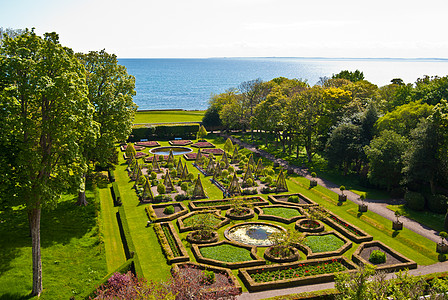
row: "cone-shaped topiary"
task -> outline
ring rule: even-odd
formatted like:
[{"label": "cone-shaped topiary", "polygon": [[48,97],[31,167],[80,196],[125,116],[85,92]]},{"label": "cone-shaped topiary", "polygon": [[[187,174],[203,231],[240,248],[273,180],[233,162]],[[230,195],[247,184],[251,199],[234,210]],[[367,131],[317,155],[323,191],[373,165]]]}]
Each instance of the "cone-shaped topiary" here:
[{"label": "cone-shaped topiary", "polygon": [[223,167],[227,169],[229,166],[229,162],[228,157],[226,152],[224,152],[223,157],[222,155],[221,161],[223,161],[225,165],[225,166]]},{"label": "cone-shaped topiary", "polygon": [[161,170],[158,163],[158,159],[156,155],[155,153],[152,161],[152,171],[160,173],[161,171]]},{"label": "cone-shaped topiary", "polygon": [[276,192],[284,192],[288,191],[288,189],[285,178],[283,172],[284,171],[280,171],[278,178],[276,182]]},{"label": "cone-shaped topiary", "polygon": [[180,177],[183,171],[183,166],[182,161],[180,156],[177,164],[177,170],[176,168],[178,176],[179,177]]},{"label": "cone-shaped topiary", "polygon": [[166,192],[170,193],[171,192],[174,190],[174,186],[171,179],[170,173],[167,169],[163,185],[164,184],[166,188]]},{"label": "cone-shaped topiary", "polygon": [[154,198],[153,194],[151,190],[151,185],[149,181],[149,180],[146,179],[144,185],[143,189],[142,198],[144,200],[154,200]]},{"label": "cone-shaped topiary", "polygon": [[200,174],[198,174],[198,179],[197,177],[196,183],[194,188],[192,197],[195,199],[199,199],[206,198],[205,191],[204,191],[200,177]]},{"label": "cone-shaped topiary", "polygon": [[235,145],[234,150],[232,156],[232,163],[236,163],[240,160],[238,158],[239,154],[238,151],[238,147],[239,146]]},{"label": "cone-shaped topiary", "polygon": [[242,193],[240,183],[239,185],[238,179],[235,173],[233,177],[233,178],[230,184],[228,189],[228,193],[232,195],[240,195]]}]

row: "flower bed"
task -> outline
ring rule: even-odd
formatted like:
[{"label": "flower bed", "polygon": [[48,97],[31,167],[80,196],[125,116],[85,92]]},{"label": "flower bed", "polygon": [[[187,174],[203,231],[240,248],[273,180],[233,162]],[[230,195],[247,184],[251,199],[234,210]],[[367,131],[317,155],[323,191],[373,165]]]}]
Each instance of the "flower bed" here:
[{"label": "flower bed", "polygon": [[[153,222],[164,222],[173,220],[179,217],[188,213],[188,211],[186,207],[183,203],[163,203],[161,204],[153,204],[146,207],[145,208],[148,218]],[[174,213],[172,214],[165,214],[164,211],[165,208],[172,205],[174,208]]]},{"label": "flower bed", "polygon": [[233,220],[244,220],[253,218],[255,214],[253,209],[248,208],[246,207],[242,213],[238,214],[234,212],[234,208],[233,210],[232,208],[227,210],[225,216]]},{"label": "flower bed", "polygon": [[[269,247],[265,250],[264,255],[265,258],[271,261],[278,263],[284,263],[296,261],[300,259],[300,255],[298,250],[294,247],[290,246],[282,247],[277,246],[279,245],[275,245],[270,247]],[[291,253],[287,256],[280,254],[280,251],[285,251],[287,248],[290,252]]]},{"label": "flower bed", "polygon": [[255,247],[243,245],[233,242],[224,240],[213,244],[201,245],[192,244],[192,250],[195,257],[198,262],[217,266],[221,266],[233,269],[238,268],[264,265],[265,261],[257,256],[257,248]]},{"label": "flower bed", "polygon": [[262,267],[244,268],[239,270],[239,275],[249,291],[253,292],[278,288],[286,288],[303,285],[324,283],[334,281],[335,273],[342,272],[351,272],[355,271],[357,266],[352,262],[348,261],[345,257],[333,257],[333,258],[309,260],[285,264],[276,264]]},{"label": "flower bed", "polygon": [[327,257],[338,256],[344,253],[352,247],[352,243],[336,232],[331,230],[330,232],[314,233],[305,233],[306,242],[299,244],[296,246],[306,254],[308,259]]},{"label": "flower bed", "polygon": [[230,219],[220,215],[219,211],[215,210],[213,211],[201,211],[191,212],[185,215],[177,220],[178,227],[180,232],[184,232],[193,230],[194,229],[191,223],[194,217],[201,213],[212,213],[215,221],[216,221],[216,228],[219,228],[230,223]]},{"label": "flower bed", "polygon": [[197,142],[191,145],[192,147],[201,148],[216,148],[214,147],[216,146],[211,143],[206,141],[204,142]]},{"label": "flower bed", "polygon": [[256,207],[255,210],[259,216],[258,219],[269,220],[276,221],[284,223],[289,224],[296,221],[300,219],[307,218],[300,207],[294,207],[283,205],[270,205],[268,206],[260,207]]},{"label": "flower bed", "polygon": [[376,270],[381,270],[387,272],[395,272],[400,270],[409,269],[413,269],[417,268],[417,264],[413,261],[407,258],[401,254],[392,249],[385,244],[379,241],[369,241],[361,244],[356,251],[352,254],[352,260],[359,265],[372,264],[369,260],[369,257],[372,251],[376,250],[380,250],[386,254],[386,262],[380,264],[376,264]]},{"label": "flower bed", "polygon": [[169,264],[179,262],[186,261],[190,260],[188,254],[185,248],[173,226],[170,222],[165,222],[163,223],[154,224],[154,230],[158,238],[160,244]]},{"label": "flower bed", "polygon": [[[296,206],[304,208],[311,206],[317,206],[318,204],[312,200],[299,193],[294,194],[274,195],[269,195],[268,197],[269,201],[273,204],[280,204],[292,206]],[[293,202],[288,202],[288,198],[291,196],[297,196],[299,200],[298,204]]]},{"label": "flower bed", "polygon": [[[199,264],[190,262],[184,263],[174,264],[170,272],[175,276],[178,275],[187,277],[187,279],[191,281],[186,284],[192,285],[197,289],[201,296],[210,296],[210,299],[218,299],[222,298],[225,299],[228,297],[237,295],[242,292],[242,288],[237,279],[229,269],[222,268],[214,266]],[[202,271],[205,270],[215,272],[215,283],[201,286]]]},{"label": "flower bed", "polygon": [[[187,153],[183,155],[184,159],[188,161],[195,160],[196,160],[197,156],[198,153],[190,152],[191,153]],[[202,156],[207,157],[208,157],[208,154],[206,154],[202,153]]]},{"label": "flower bed", "polygon": [[143,142],[136,142],[135,145],[146,147],[153,147],[160,146],[160,144],[156,141],[147,141]]},{"label": "flower bed", "polygon": [[369,241],[373,240],[373,237],[355,226],[350,224],[344,220],[333,214],[330,212],[328,217],[323,219],[323,223],[324,222],[338,231],[343,235],[356,243],[360,243]]},{"label": "flower bed", "polygon": [[[152,163],[154,158],[154,156],[150,156],[145,158],[145,162],[150,163]],[[168,155],[164,155],[163,158],[163,161],[166,161],[168,160]],[[161,160],[159,155],[156,155],[156,158],[158,162],[162,161],[162,160]]]},{"label": "flower bed", "polygon": [[148,153],[140,152],[136,152],[135,157],[137,159],[148,156],[149,155]]},{"label": "flower bed", "polygon": [[[220,210],[230,209],[232,205],[232,200],[233,199],[229,198],[228,199],[212,200],[203,200],[191,201],[189,202],[189,206],[190,210],[195,211],[193,210],[212,209],[210,208],[217,209],[222,209]],[[256,206],[261,205],[266,205],[270,203],[263,198],[259,196],[256,196],[254,197],[243,198],[245,203]]]},{"label": "flower bed", "polygon": [[192,244],[207,244],[216,242],[219,240],[219,236],[217,232],[215,231],[210,231],[209,230],[208,235],[205,239],[203,235],[199,236],[200,231],[196,230],[194,231],[192,231],[187,235],[186,240]]},{"label": "flower bed", "polygon": [[301,219],[296,222],[295,227],[295,228],[301,232],[307,232],[316,233],[324,231],[325,229],[324,225],[319,221],[317,220],[305,219]]},{"label": "flower bed", "polygon": [[[146,147],[135,144],[134,147],[135,150],[138,151],[144,150],[145,148]],[[125,152],[127,147],[126,143],[125,145],[121,145],[120,148],[122,152]]]},{"label": "flower bed", "polygon": [[209,149],[205,149],[201,151],[204,153],[216,155],[222,155],[224,154],[224,150],[217,148],[213,148]]},{"label": "flower bed", "polygon": [[190,140],[173,140],[169,141],[169,144],[173,146],[184,146],[192,144],[192,141]]}]

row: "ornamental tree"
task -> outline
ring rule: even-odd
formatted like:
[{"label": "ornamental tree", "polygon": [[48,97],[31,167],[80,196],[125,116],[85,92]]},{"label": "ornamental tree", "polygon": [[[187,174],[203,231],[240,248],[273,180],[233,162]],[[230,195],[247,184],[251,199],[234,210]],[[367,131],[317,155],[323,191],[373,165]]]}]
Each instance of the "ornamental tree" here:
[{"label": "ornamental tree", "polygon": [[96,136],[93,118],[94,106],[89,102],[84,68],[76,58],[72,50],[61,46],[57,33],[47,33],[42,37],[38,36],[32,31],[27,30],[14,38],[4,37],[0,50],[0,58],[2,83],[0,87],[0,104],[2,112],[8,117],[2,119],[0,130],[1,140],[21,144],[14,151],[14,184],[20,188],[16,189],[9,199],[10,205],[25,204],[31,230],[33,275],[32,295],[40,295],[42,291],[42,272],[40,236],[41,209],[55,207],[61,194],[79,186],[81,174],[86,167],[82,154],[84,149],[80,141],[86,136]]}]

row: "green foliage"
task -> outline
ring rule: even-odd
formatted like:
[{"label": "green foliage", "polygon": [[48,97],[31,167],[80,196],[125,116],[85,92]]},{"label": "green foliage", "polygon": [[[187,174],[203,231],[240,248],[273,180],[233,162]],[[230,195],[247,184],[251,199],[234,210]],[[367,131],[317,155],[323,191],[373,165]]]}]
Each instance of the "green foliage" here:
[{"label": "green foliage", "polygon": [[370,255],[369,260],[371,263],[376,264],[381,264],[386,262],[386,254],[383,252],[379,250],[373,250]]},{"label": "green foliage", "polygon": [[157,178],[157,173],[153,171],[152,171],[150,175],[150,179],[153,180]]},{"label": "green foliage", "polygon": [[294,196],[289,196],[287,201],[290,202],[295,203],[299,203],[300,201],[299,197],[296,195],[292,195]]},{"label": "green foliage", "polygon": [[289,219],[297,216],[301,214],[300,213],[298,210],[292,208],[278,207],[271,207],[267,206],[267,207],[262,208],[264,214],[267,215],[272,215],[287,219]]},{"label": "green foliage", "polygon": [[406,202],[406,206],[407,206],[411,209],[418,211],[420,211],[424,210],[425,204],[425,199],[423,195],[417,192],[409,191],[408,190],[405,194],[404,198]]},{"label": "green foliage", "polygon": [[444,195],[438,194],[436,195],[429,195],[427,196],[428,206],[429,210],[436,213],[442,214],[446,212],[448,208],[448,198]]},{"label": "green foliage", "polygon": [[195,138],[196,134],[199,129],[199,124],[187,125],[178,125],[160,125],[147,127],[145,126],[133,126],[131,134],[129,138],[130,141],[139,141],[142,139],[154,140],[155,139],[173,139],[179,137],[186,139],[190,139]]},{"label": "green foliage", "polygon": [[160,194],[165,194],[166,192],[166,188],[164,184],[163,183],[159,183],[157,186],[157,192]]},{"label": "green foliage", "polygon": [[168,205],[170,206],[165,207],[164,212],[163,210],[164,214],[173,214],[175,211],[175,209],[173,205]]},{"label": "green foliage", "polygon": [[208,285],[212,284],[216,281],[215,274],[213,271],[204,270],[202,271],[201,272],[201,284],[208,284]]},{"label": "green foliage", "polygon": [[227,262],[238,262],[251,261],[253,260],[250,254],[250,250],[244,248],[226,244],[221,244],[223,245],[208,247],[204,247],[200,248],[200,253],[201,251],[202,256],[220,261]]},{"label": "green foliage", "polygon": [[197,133],[197,136],[198,140],[202,140],[208,133],[203,125],[201,125]]},{"label": "green foliage", "polygon": [[189,185],[187,182],[182,182],[181,185],[181,190],[185,191],[185,193],[188,189]]},{"label": "green foliage", "polygon": [[328,235],[318,236],[308,236],[305,241],[304,244],[308,246],[313,252],[313,253],[328,252],[337,250],[343,246],[345,242],[333,234],[326,234]]},{"label": "green foliage", "polygon": [[362,80],[364,80],[364,75],[362,71],[356,70],[353,72],[346,70],[342,70],[344,71],[341,71],[337,74],[333,74],[332,77],[334,79],[346,79],[352,82],[356,82]]}]

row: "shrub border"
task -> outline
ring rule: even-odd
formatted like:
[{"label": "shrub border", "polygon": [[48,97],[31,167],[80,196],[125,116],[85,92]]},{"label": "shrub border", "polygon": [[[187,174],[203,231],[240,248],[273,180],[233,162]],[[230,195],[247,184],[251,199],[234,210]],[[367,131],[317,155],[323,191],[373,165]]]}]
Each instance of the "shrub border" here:
[{"label": "shrub border", "polygon": [[[348,222],[336,215],[328,211],[329,216],[323,219],[322,221],[328,225],[335,229],[343,235],[348,238],[352,241],[356,243],[368,242],[373,240],[373,236],[372,236],[368,234],[364,231]],[[357,236],[337,223],[330,218],[334,217],[347,224],[348,226],[362,234],[362,236]]]},{"label": "shrub border", "polygon": [[[308,218],[303,218],[305,219],[300,219],[296,221],[295,225],[295,229],[301,232],[308,233],[316,233],[323,232],[325,229],[324,224],[323,226],[322,221],[318,220],[312,220]],[[301,226],[301,223],[307,221],[314,221],[318,223],[319,225],[319,227],[315,228],[312,229]]]},{"label": "shrub border", "polygon": [[183,221],[188,218],[194,215],[202,213],[211,213],[218,217],[218,218],[222,220],[217,226],[216,229],[224,226],[230,223],[230,219],[221,215],[219,210],[205,210],[201,211],[194,211],[186,214],[178,219],[177,218],[177,223],[179,230],[180,233],[184,232],[194,230],[193,226],[185,226],[185,225]]},{"label": "shrub border", "polygon": [[[149,219],[153,222],[162,222],[171,221],[175,219],[188,213],[188,211],[185,205],[181,202],[173,202],[175,203],[170,203],[152,204],[148,206],[145,207],[146,212]],[[157,217],[154,210],[155,207],[167,207],[171,205],[175,206],[179,206],[181,207],[181,211],[172,214],[166,217],[157,218]]]},{"label": "shrub border", "polygon": [[[177,263],[173,265],[171,269],[171,273],[174,275],[175,273],[179,271],[179,266],[186,265],[190,265],[198,267],[199,269],[212,271],[217,272],[225,273],[228,277],[230,281],[241,294],[242,292],[242,287],[239,282],[235,275],[229,269],[216,266],[205,265],[203,264],[192,262],[186,262],[182,263]],[[209,291],[214,292],[214,289]]]},{"label": "shrub border", "polygon": [[[260,258],[257,254],[257,247],[253,246],[250,246],[235,242],[226,240],[222,240],[215,243],[209,244],[204,245],[192,244],[192,251],[197,261],[201,263],[222,267],[233,269],[258,266],[266,264],[266,261]],[[250,254],[253,259],[252,261],[238,262],[225,262],[209,258],[203,257],[200,251],[200,248],[209,247],[219,246],[223,244],[228,244],[236,247],[243,248],[250,250],[251,254]]]},{"label": "shrub border", "polygon": [[326,258],[335,256],[339,256],[346,252],[347,251],[352,247],[352,242],[348,240],[336,231],[325,231],[327,232],[313,233],[305,233],[304,236],[305,238],[309,236],[321,236],[328,235],[332,234],[336,236],[340,239],[345,242],[338,250],[331,251],[325,252],[313,253],[313,252],[310,247],[309,247],[304,244],[297,244],[296,247],[300,249],[303,253],[304,252],[308,259]]},{"label": "shrub border", "polygon": [[[273,204],[280,204],[305,208],[312,206],[318,206],[318,203],[305,196],[300,193],[293,193],[291,194],[273,195],[269,195],[268,197],[269,201]],[[306,202],[308,202],[308,204],[302,204],[285,201],[280,200],[276,199],[280,197],[285,197],[289,198],[291,196],[297,196]]]},{"label": "shrub border", "polygon": [[335,273],[325,274],[321,274],[312,276],[266,282],[258,283],[251,278],[249,274],[253,273],[259,270],[267,270],[272,271],[291,268],[292,267],[296,267],[300,264],[314,264],[329,261],[336,259],[346,266],[349,270],[337,273],[351,273],[355,271],[358,266],[343,256],[341,256],[322,259],[315,259],[295,262],[293,263],[277,264],[269,265],[261,267],[243,268],[240,269],[238,274],[242,281],[250,292],[262,291],[267,290],[288,288],[292,287],[330,282],[334,281]]},{"label": "shrub border", "polygon": [[[304,212],[301,207],[294,207],[287,205],[279,204],[275,204],[273,205],[268,205],[260,207],[255,207],[255,211],[257,212],[259,221],[260,220],[268,220],[280,222],[288,224],[292,223],[298,220],[306,218],[306,216]],[[264,207],[275,208],[277,207],[282,208],[293,209],[298,211],[301,215],[293,217],[288,219],[274,215],[269,215],[264,213],[263,208],[266,208]]]},{"label": "shrub border", "polygon": [[402,263],[391,265],[380,266],[376,265],[376,270],[381,270],[387,272],[394,272],[405,269],[417,269],[417,263],[409,259],[398,252],[389,247],[385,244],[379,241],[371,241],[369,242],[365,242],[361,244],[358,248],[352,255],[352,260],[356,263],[362,266],[366,264],[375,265],[370,262],[366,260],[361,257],[361,253],[364,249],[375,246],[380,247],[382,251],[386,252],[398,260],[402,261]]},{"label": "shrub border", "polygon": [[264,258],[270,261],[278,263],[283,263],[294,262],[300,260],[300,256],[299,252],[297,248],[292,246],[289,246],[293,252],[293,254],[287,257],[280,258],[275,256],[270,253],[272,249],[275,245],[267,248],[266,249],[264,253]]},{"label": "shrub border", "polygon": [[[185,247],[181,241],[173,225],[169,222],[164,222],[160,223],[154,224],[153,228],[155,232],[163,251],[168,262],[168,264],[176,263],[180,262],[189,261],[189,257],[187,251]],[[180,256],[175,256],[167,239],[165,233],[161,227],[167,225],[170,233],[174,239],[174,240],[182,255]]]},{"label": "shrub border", "polygon": [[230,219],[233,220],[245,220],[253,218],[255,215],[255,213],[253,209],[246,207],[244,208],[249,209],[249,213],[241,216],[233,215],[229,212],[233,209],[231,208],[230,208],[227,210],[226,211],[225,216]]},{"label": "shrub border", "polygon": [[[189,207],[192,211],[208,209],[213,208],[215,209],[226,210],[231,208],[231,203],[227,204],[201,207],[197,206],[197,203],[218,202],[227,202],[232,198],[226,198],[228,199],[208,200],[198,200],[190,201],[189,203]],[[258,199],[259,201],[252,202],[248,203],[248,204],[256,206],[267,205],[269,205],[269,202],[262,197],[260,196],[255,196],[251,197],[243,197],[243,199]]]}]

